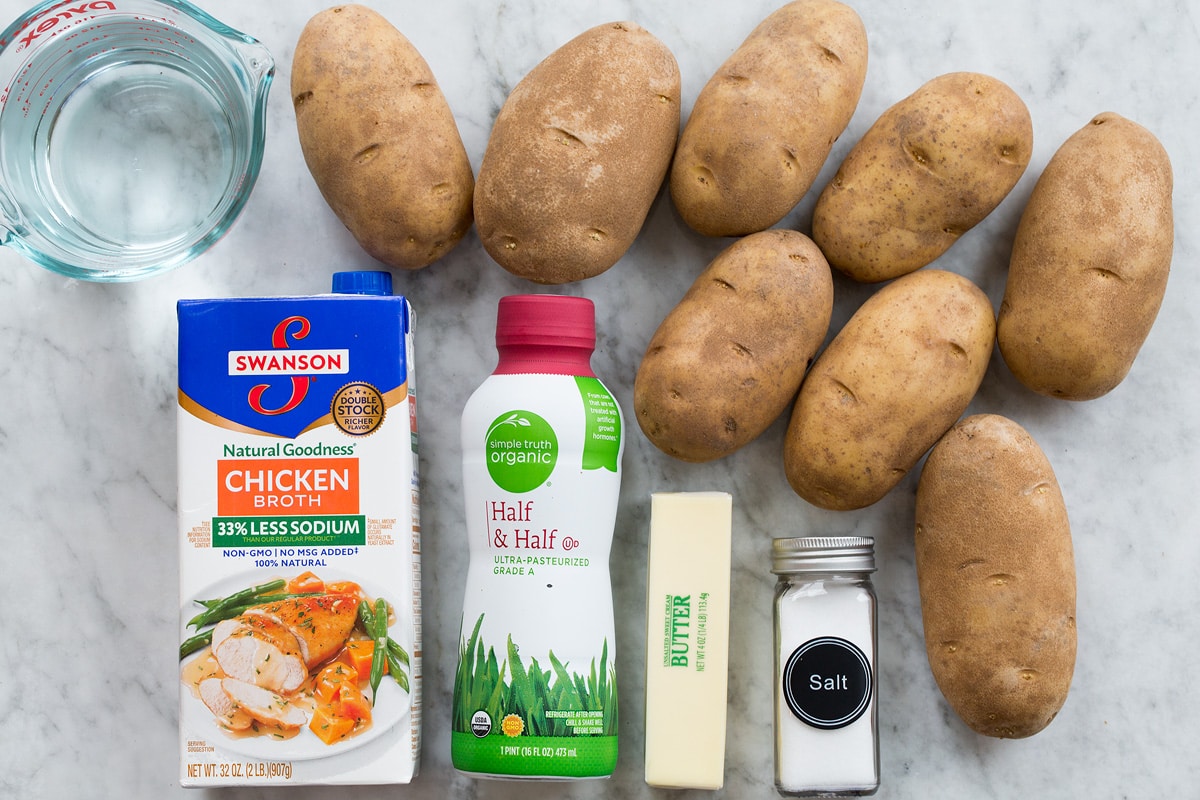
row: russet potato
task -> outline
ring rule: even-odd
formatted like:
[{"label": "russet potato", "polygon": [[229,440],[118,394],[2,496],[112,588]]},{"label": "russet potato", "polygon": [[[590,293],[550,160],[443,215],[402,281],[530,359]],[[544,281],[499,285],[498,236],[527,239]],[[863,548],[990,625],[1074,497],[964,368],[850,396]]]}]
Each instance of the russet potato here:
[{"label": "russet potato", "polygon": [[868,298],[816,360],[799,390],[784,443],[784,465],[788,481],[797,494],[815,506],[833,510],[865,508],[883,498],[966,410],[983,380],[994,344],[994,314],[988,297],[968,279],[948,271],[926,269],[896,279]]},{"label": "russet potato", "polygon": [[368,254],[390,267],[418,270],[437,260],[453,249],[471,227],[474,177],[453,113],[426,61],[408,39],[379,13],[360,5],[342,5],[323,10],[308,21],[298,40],[292,65],[291,90],[299,138],[305,162],[330,208]]},{"label": "russet potato", "polygon": [[938,76],[887,110],[855,144],[817,200],[812,219],[813,237],[835,269],[860,282],[878,282],[895,278],[930,264],[997,207],[1022,177],[1032,154],[1033,131],[1030,114],[1020,97],[1002,81],[980,73],[958,72]]},{"label": "russet potato", "polygon": [[1066,140],[1045,167],[1022,214],[1015,238],[1004,296],[998,316],[998,344],[1006,364],[1021,383],[1042,395],[1074,400],[1088,400],[1107,394],[1124,380],[1149,333],[1164,298],[1173,252],[1172,168],[1166,151],[1149,130],[1115,113],[1102,113]]},{"label": "russet potato", "polygon": [[561,284],[593,277],[612,267],[633,244],[664,181],[677,138],[680,118],[680,72],[672,52],[647,30],[631,22],[616,22],[591,28],[554,51],[528,73],[510,93],[495,120],[480,168],[475,194],[476,225],[483,247],[496,262],[513,274],[540,284]]},{"label": "russet potato", "polygon": [[915,513],[915,552],[926,650],[933,676],[948,703],[969,727],[981,734],[1003,738],[1026,738],[1044,729],[1064,705],[1073,675],[1076,652],[1076,583],[1070,527],[1064,498],[1048,458],[1026,430],[1014,421],[995,414],[979,414],[960,421],[931,450],[918,483]]},{"label": "russet potato", "polygon": [[794,230],[768,230],[741,238],[722,251],[698,277],[678,305],[666,317],[650,341],[634,381],[634,411],[644,433],[655,446],[671,456],[690,462],[708,461],[728,455],[760,435],[785,410],[794,397],[809,364],[828,331],[833,305],[832,275],[827,262],[809,238]]},{"label": "russet potato", "polygon": [[673,202],[683,220],[694,230],[707,236],[737,236],[764,230],[778,223],[806,194],[855,111],[865,82],[868,53],[866,31],[855,10],[835,0],[797,0],[786,4],[762,21],[701,89],[685,125],[671,169],[670,189]]}]

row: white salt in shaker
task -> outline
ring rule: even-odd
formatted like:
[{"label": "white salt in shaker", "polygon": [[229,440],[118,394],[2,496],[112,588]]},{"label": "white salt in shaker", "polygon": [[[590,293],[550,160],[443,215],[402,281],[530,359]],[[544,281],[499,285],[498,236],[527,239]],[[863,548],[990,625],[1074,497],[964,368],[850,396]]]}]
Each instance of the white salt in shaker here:
[{"label": "white salt in shaker", "polygon": [[773,540],[771,569],[778,577],[774,604],[775,636],[775,773],[777,790],[787,796],[829,797],[874,795],[879,785],[876,685],[876,599],[870,576],[875,569],[874,539],[863,537],[805,537]]}]

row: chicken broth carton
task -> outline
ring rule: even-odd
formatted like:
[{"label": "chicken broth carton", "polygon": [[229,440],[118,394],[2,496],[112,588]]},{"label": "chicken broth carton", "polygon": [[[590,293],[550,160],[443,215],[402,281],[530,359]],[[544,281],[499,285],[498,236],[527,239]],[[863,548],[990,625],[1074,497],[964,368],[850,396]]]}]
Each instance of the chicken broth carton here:
[{"label": "chicken broth carton", "polygon": [[194,786],[408,783],[417,771],[421,740],[421,660],[419,498],[411,307],[404,297],[392,296],[388,273],[340,273],[334,276],[335,294],[307,297],[188,300],[179,302],[178,487],[181,604],[179,657],[181,785]]}]

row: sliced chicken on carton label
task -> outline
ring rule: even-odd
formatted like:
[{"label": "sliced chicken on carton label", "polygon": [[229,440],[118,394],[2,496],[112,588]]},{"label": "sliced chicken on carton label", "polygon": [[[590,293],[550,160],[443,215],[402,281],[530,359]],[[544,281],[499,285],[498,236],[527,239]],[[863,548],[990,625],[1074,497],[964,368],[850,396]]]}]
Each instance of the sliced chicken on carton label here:
[{"label": "sliced chicken on carton label", "polygon": [[187,300],[179,302],[178,491],[181,592],[180,671],[181,785],[196,786],[409,783],[417,772],[421,744],[420,533],[412,309],[404,297],[392,296],[388,273],[339,273],[334,294],[305,297]]}]

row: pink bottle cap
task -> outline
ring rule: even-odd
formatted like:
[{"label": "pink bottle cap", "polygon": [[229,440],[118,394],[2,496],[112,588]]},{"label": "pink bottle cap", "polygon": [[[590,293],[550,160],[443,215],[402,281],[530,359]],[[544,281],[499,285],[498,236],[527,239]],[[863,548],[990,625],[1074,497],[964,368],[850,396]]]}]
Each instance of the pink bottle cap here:
[{"label": "pink bottle cap", "polygon": [[595,346],[595,309],[592,301],[581,297],[555,295],[516,295],[501,298],[499,302],[496,331],[496,347],[521,346],[552,346],[581,348],[592,352]]}]

